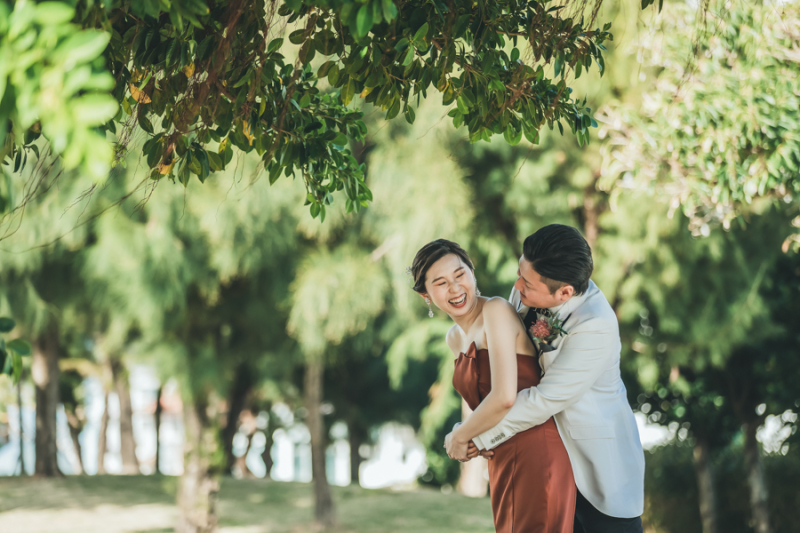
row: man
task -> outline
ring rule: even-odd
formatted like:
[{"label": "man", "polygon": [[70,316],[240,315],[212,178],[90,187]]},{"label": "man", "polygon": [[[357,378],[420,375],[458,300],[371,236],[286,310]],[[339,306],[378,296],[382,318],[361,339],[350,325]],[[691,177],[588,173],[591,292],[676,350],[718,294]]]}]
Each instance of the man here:
[{"label": "man", "polygon": [[593,263],[589,245],[575,228],[554,224],[542,228],[525,240],[516,283],[510,297],[530,334],[537,320],[555,317],[565,330],[547,343],[534,339],[544,374],[539,385],[520,392],[512,409],[496,427],[475,438],[469,450],[469,458],[480,454],[491,458],[491,450],[517,433],[538,425],[553,417],[570,458],[578,491],[574,533],[642,533],[641,517],[644,503],[644,457],[635,421],[620,374],[620,339],[616,316],[602,293],[590,279]]}]

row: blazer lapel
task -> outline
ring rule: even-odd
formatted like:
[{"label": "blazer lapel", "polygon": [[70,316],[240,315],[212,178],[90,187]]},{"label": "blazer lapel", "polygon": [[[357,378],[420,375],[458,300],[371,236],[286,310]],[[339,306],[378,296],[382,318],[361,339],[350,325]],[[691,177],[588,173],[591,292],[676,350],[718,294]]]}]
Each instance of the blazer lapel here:
[{"label": "blazer lapel", "polygon": [[[555,311],[555,316],[564,321],[564,328],[569,332],[571,328],[576,322],[576,312],[581,305],[598,290],[595,284],[590,279],[589,286],[586,292],[581,295],[572,297]],[[540,365],[544,373],[559,354],[566,336],[559,336],[552,344],[549,351],[542,351],[540,359]]]}]

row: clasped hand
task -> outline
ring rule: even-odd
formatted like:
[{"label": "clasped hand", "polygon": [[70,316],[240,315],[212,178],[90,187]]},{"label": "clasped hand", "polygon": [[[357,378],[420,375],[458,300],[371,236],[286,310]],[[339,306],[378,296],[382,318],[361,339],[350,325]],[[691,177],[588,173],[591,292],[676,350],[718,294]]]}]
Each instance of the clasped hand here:
[{"label": "clasped hand", "polygon": [[454,430],[447,435],[445,439],[444,447],[448,456],[452,459],[464,462],[468,461],[480,455],[488,459],[493,458],[494,452],[487,450],[482,451],[477,448],[473,441],[464,441],[460,439]]}]

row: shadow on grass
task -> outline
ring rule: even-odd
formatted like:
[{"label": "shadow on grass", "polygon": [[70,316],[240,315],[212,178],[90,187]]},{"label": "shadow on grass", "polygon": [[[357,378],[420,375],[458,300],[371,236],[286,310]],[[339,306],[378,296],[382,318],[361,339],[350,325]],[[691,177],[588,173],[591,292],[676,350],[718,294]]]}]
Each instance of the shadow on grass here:
[{"label": "shadow on grass", "polygon": [[101,505],[117,505],[126,507],[136,505],[156,503],[174,504],[178,478],[167,476],[137,476],[98,475],[94,476],[70,476],[58,479],[43,479],[32,477],[0,477],[0,512],[16,509],[63,509],[68,508],[89,509]]},{"label": "shadow on grass", "polygon": [[[339,533],[490,533],[494,531],[489,498],[472,499],[456,494],[445,495],[437,491],[426,489],[404,492],[385,490],[369,490],[351,485],[350,487],[333,487],[338,526],[332,531]],[[138,512],[126,509],[139,505],[157,504],[174,508],[178,478],[165,476],[73,476],[55,480],[24,478],[0,478],[0,513],[11,511],[85,511],[89,513],[101,506],[119,506],[121,514]],[[279,533],[310,533],[318,530],[313,525],[314,504],[311,484],[278,482],[261,480],[238,480],[226,478],[221,483],[218,506],[221,530]],[[136,533],[164,533],[173,531],[168,523],[150,524]],[[73,532],[66,526],[58,532]],[[110,523],[108,531],[118,531]]]}]

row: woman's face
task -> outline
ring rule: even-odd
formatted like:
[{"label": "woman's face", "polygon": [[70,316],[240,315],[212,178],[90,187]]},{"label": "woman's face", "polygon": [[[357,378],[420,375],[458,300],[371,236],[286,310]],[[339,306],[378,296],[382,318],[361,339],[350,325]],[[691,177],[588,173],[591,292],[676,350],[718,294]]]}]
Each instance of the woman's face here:
[{"label": "woman's face", "polygon": [[448,254],[435,262],[427,272],[425,285],[429,297],[436,306],[452,317],[462,316],[466,314],[477,305],[476,288],[476,281],[473,273],[469,267],[461,258],[454,254]]}]

